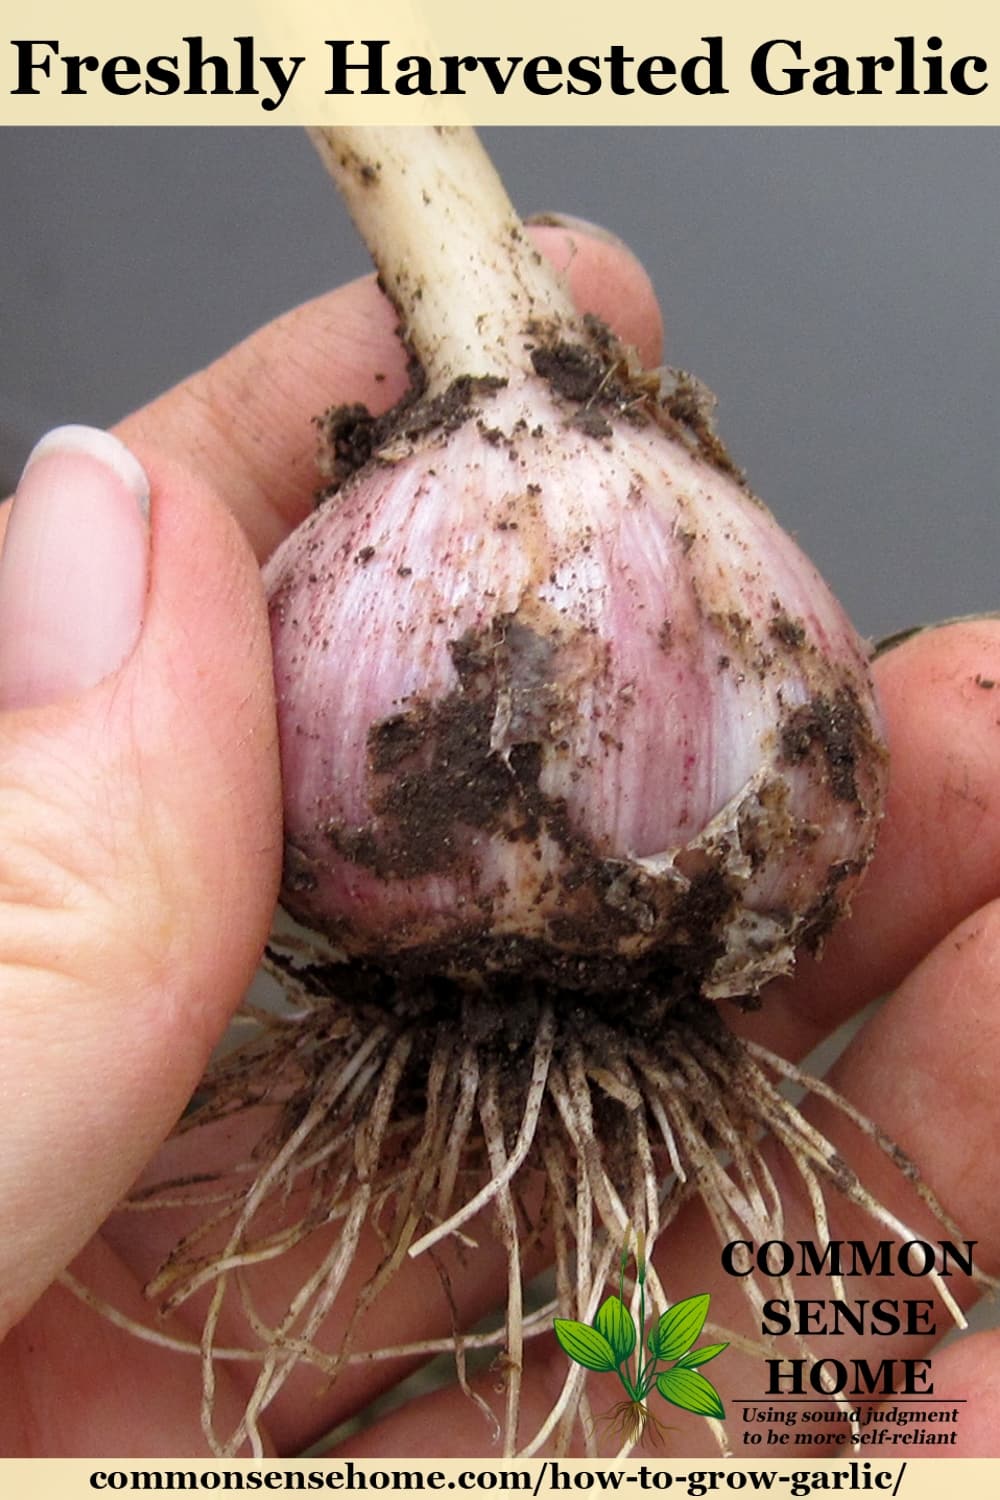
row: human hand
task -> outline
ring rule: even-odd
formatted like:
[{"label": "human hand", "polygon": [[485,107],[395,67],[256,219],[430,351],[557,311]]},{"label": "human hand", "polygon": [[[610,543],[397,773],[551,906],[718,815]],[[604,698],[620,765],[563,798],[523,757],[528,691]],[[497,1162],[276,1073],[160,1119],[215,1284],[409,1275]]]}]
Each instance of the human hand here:
[{"label": "human hand", "polygon": [[[75,679],[77,652],[62,653],[68,677],[46,680],[50,702],[8,696],[0,725],[4,874],[0,935],[7,1037],[0,1058],[1,1307],[12,1330],[0,1352],[0,1449],[6,1453],[172,1455],[203,1452],[198,1361],[136,1341],[54,1286],[34,1300],[85,1241],[77,1274],[117,1308],[149,1322],[140,1289],[177,1232],[168,1219],[120,1216],[93,1234],[176,1119],[253,969],[271,917],[280,855],[280,813],[264,612],[253,560],[224,508],[236,515],[261,558],[307,510],[314,481],[308,417],[341,398],[388,406],[406,382],[389,314],[366,281],[290,315],[121,426],[153,483],[147,594],[136,645],[122,620],[116,650],[100,627],[108,676]],[[796,1056],[871,998],[895,988],[892,1003],[866,1028],[839,1069],[838,1085],[910,1151],[989,1265],[999,1228],[984,1164],[996,1132],[1000,1039],[990,1006],[1000,955],[997,909],[1000,831],[996,810],[1000,693],[976,684],[999,677],[1000,627],[987,622],[919,636],[877,665],[894,756],[891,803],[877,858],[850,922],[832,938],[822,967],[804,962],[795,983],[769,990],[763,1011],[739,1024],[786,1056]],[[550,231],[549,246],[569,268],[579,295],[655,364],[659,324],[641,273],[615,248]],[[491,1447],[482,1414],[460,1393],[428,1395],[354,1439],[344,1453],[487,1454]],[[399,1368],[354,1366],[332,1392],[305,1366],[266,1413],[267,1439],[279,1453],[293,1453],[372,1398]],[[954,1454],[995,1451],[997,1336],[970,1338],[934,1362],[939,1389],[967,1397]],[[713,1291],[713,1319],[747,1325],[738,1289],[715,1273],[714,1233],[692,1208],[662,1242],[660,1272],[678,1294]],[[427,1259],[405,1268],[374,1315],[400,1341],[450,1332],[450,1315]],[[505,1268],[483,1225],[473,1278],[455,1281],[461,1314],[473,1318],[500,1298]],[[528,1352],[524,1430],[530,1432],[565,1376],[566,1357],[548,1340]],[[312,1252],[305,1246],[256,1275],[262,1307],[276,1308],[298,1282]],[[908,1221],[927,1225],[881,1158],[851,1149],[867,1177]],[[250,1378],[240,1364],[222,1366],[218,1428],[234,1425]],[[671,1414],[671,1455],[712,1453],[703,1422]],[[811,1232],[800,1185],[786,1173],[787,1239]],[[759,1368],[726,1354],[728,1390],[760,1390]],[[169,1171],[198,1171],[201,1146],[191,1137],[168,1147]],[[25,693],[25,675],[3,629],[0,678]],[[71,646],[89,623],[77,607],[63,611],[61,630]],[[870,1228],[835,1205],[837,1234],[865,1238]],[[196,1340],[198,1303],[165,1330]],[[98,575],[94,605],[130,589]],[[132,597],[141,560],[131,522]],[[56,483],[74,503],[83,474]],[[833,1138],[850,1132],[817,1109]]]}]

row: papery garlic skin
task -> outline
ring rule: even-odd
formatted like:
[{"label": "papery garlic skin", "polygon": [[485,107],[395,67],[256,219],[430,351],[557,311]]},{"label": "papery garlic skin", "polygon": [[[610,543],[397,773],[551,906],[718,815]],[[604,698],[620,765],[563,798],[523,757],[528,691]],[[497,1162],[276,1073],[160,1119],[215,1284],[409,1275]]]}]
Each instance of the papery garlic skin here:
[{"label": "papery garlic skin", "polygon": [[632,969],[684,975],[708,997],[748,995],[791,965],[795,948],[833,923],[870,856],[884,791],[885,765],[864,648],[813,566],[743,486],[647,419],[580,422],[580,408],[529,375],[486,395],[459,425],[389,445],[281,547],[266,569],[276,667],[286,818],[285,905],[352,955],[457,974],[542,965],[563,985],[595,987]]}]

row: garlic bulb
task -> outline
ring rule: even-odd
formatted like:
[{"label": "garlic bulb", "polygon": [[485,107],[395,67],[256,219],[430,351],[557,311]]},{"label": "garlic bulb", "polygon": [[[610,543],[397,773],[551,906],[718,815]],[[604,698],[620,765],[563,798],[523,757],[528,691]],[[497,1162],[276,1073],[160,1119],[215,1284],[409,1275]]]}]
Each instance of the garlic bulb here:
[{"label": "garlic bulb", "polygon": [[[663,398],[603,330],[573,314],[552,277],[509,222],[509,204],[478,206],[472,232],[491,235],[501,305],[481,303],[491,286],[439,281],[433,297],[421,269],[419,194],[439,213],[449,177],[468,183],[446,153],[474,149],[458,132],[428,132],[426,181],[411,152],[403,208],[369,235],[429,379],[390,421],[369,424],[342,410],[327,419],[333,455],[373,442],[374,452],[279,550],[267,568],[286,798],[285,905],[347,953],[392,968],[479,980],[494,969],[540,976],[562,988],[614,990],[641,980],[714,997],[751,995],[834,922],[871,855],[884,789],[885,763],[863,646],[816,571],[732,470],[685,387]],[[322,142],[360,220],[402,192],[383,165],[400,132],[334,132]]]}]

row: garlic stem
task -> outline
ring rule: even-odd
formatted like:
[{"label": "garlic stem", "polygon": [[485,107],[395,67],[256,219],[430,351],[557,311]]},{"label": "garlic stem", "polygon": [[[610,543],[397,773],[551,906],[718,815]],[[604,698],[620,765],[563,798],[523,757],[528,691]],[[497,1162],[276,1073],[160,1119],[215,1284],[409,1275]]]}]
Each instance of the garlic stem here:
[{"label": "garlic stem", "polygon": [[457,376],[506,376],[531,367],[523,335],[539,323],[550,333],[574,328],[577,318],[557,275],[532,246],[497,174],[473,130],[453,127],[335,127],[311,129],[311,136],[377,266],[385,289],[400,314],[402,335],[421,360],[431,391],[444,390]]}]

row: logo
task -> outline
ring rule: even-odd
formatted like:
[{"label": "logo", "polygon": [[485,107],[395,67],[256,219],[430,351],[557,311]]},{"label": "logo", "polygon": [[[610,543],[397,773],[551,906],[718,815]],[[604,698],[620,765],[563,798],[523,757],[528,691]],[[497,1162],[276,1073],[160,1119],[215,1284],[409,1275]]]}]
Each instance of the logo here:
[{"label": "logo", "polygon": [[600,1425],[613,1437],[634,1443],[648,1438],[660,1442],[668,1429],[650,1408],[649,1399],[654,1390],[670,1405],[707,1417],[724,1418],[725,1408],[717,1390],[699,1369],[727,1349],[726,1342],[695,1347],[709,1312],[710,1296],[705,1293],[676,1302],[652,1321],[647,1334],[645,1235],[640,1231],[636,1236],[635,1259],[639,1328],[624,1300],[625,1274],[631,1254],[627,1238],[620,1261],[618,1294],[604,1300],[591,1326],[572,1319],[554,1319],[554,1330],[558,1342],[569,1358],[589,1371],[616,1373],[627,1396],[600,1419]]}]

